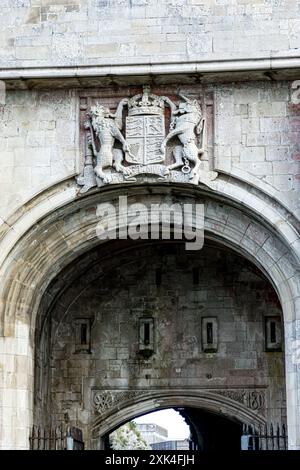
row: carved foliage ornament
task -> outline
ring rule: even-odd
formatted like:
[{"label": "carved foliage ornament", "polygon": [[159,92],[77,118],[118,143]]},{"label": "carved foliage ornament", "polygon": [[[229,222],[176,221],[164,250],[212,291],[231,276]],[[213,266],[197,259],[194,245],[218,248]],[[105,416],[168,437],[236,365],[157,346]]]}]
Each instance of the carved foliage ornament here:
[{"label": "carved foliage ornament", "polygon": [[92,404],[95,410],[100,414],[104,414],[111,409],[123,403],[128,400],[133,400],[148,394],[146,392],[141,390],[121,391],[114,391],[108,390],[106,391],[94,391],[92,395]]},{"label": "carved foliage ornament", "polygon": [[[210,181],[216,178],[217,173],[201,167],[201,159],[206,151],[206,120],[199,102],[195,99],[180,95],[181,101],[177,107],[167,96],[158,96],[151,93],[149,87],[143,86],[143,93],[120,101],[114,114],[109,108],[98,103],[90,108],[85,125],[86,134],[85,139],[85,156],[83,173],[77,178],[77,182],[81,187],[81,194],[93,187],[128,182],[136,182],[138,178],[147,176],[163,182],[183,182],[195,184]],[[171,118],[169,129],[165,129],[165,111],[170,108]],[[166,150],[171,141],[172,147],[171,156],[172,162],[166,162]],[[123,128],[125,111],[127,112],[125,122],[125,133]]]},{"label": "carved foliage ornament", "polygon": [[[144,397],[149,396],[149,391],[137,390],[94,390],[92,393],[92,406],[100,415],[104,415],[112,409],[121,405],[126,401],[137,400]],[[264,414],[265,412],[265,390],[226,389],[220,390],[213,390],[211,389],[206,391],[209,392],[218,394],[237,402],[243,405],[249,409]],[[205,392],[205,390],[201,390],[201,392]]]},{"label": "carved foliage ornament", "polygon": [[265,407],[265,395],[263,391],[252,390],[219,390],[215,392],[233,400],[245,405],[248,408],[254,411],[258,411],[262,412]]}]

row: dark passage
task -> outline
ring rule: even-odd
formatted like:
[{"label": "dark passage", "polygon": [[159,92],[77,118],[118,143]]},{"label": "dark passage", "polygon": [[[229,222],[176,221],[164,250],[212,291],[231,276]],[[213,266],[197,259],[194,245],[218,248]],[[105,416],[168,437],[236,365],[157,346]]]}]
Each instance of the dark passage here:
[{"label": "dark passage", "polygon": [[[216,450],[225,451],[240,451],[241,447],[242,424],[232,419],[210,412],[201,409],[189,407],[174,407],[174,410],[180,413],[183,418],[190,429],[189,446],[190,450],[207,451],[211,452]],[[110,449],[110,433],[104,439],[105,445],[105,449]],[[153,449],[164,449],[159,445],[154,445]],[[167,450],[172,447],[166,447]]]},{"label": "dark passage", "polygon": [[176,408],[185,419],[186,423],[190,426],[191,440],[195,449],[203,451],[213,451],[217,450],[226,451],[239,451],[242,431],[242,425],[238,422],[216,414],[195,408],[186,408],[180,409]]}]

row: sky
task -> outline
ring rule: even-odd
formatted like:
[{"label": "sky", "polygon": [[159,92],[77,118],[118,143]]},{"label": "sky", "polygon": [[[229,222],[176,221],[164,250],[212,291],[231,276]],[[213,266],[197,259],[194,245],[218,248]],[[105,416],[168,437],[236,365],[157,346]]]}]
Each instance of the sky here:
[{"label": "sky", "polygon": [[179,413],[173,409],[166,409],[147,414],[133,420],[138,423],[153,423],[162,426],[168,430],[168,439],[171,440],[184,439],[189,437],[189,428]]}]

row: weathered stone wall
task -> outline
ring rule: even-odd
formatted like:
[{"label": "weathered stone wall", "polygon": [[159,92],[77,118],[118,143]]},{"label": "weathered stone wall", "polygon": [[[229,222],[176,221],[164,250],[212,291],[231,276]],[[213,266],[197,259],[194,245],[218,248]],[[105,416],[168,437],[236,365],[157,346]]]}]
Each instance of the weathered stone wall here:
[{"label": "weathered stone wall", "polygon": [[238,83],[226,85],[217,90],[216,97],[216,147],[217,168],[241,178],[256,186],[260,184],[252,179],[260,179],[261,187],[278,197],[288,205],[291,210],[298,214],[300,155],[299,137],[300,113],[299,106],[291,104],[289,100],[290,82],[273,84],[258,82],[252,84]]},{"label": "weathered stone wall", "polygon": [[119,0],[2,0],[0,16],[0,67],[52,65],[155,62],[215,59],[258,56],[265,57],[297,54],[299,49],[299,0],[207,0]]},{"label": "weathered stone wall", "polygon": [[[265,396],[265,403],[257,411],[269,419],[284,422],[286,418],[285,401],[284,352],[265,352],[264,315],[282,315],[276,294],[271,286],[253,265],[232,253],[209,246],[195,254],[173,245],[159,246],[130,250],[89,270],[87,286],[80,277],[61,297],[45,325],[47,331],[42,333],[43,340],[39,356],[41,365],[46,360],[44,374],[51,374],[46,378],[39,380],[41,370],[37,369],[36,411],[44,406],[44,420],[49,418],[48,410],[52,409],[52,418],[55,423],[67,420],[83,427],[87,441],[92,420],[97,414],[92,406],[92,389],[105,390],[193,389],[206,388],[214,390],[234,390],[233,395],[241,389],[258,390]],[[155,317],[155,353],[148,359],[143,358],[138,352],[139,332],[139,318],[146,315]],[[219,325],[217,353],[202,352],[201,318],[206,316],[217,317]],[[76,321],[79,317],[92,319],[91,353],[76,353]],[[161,268],[161,284],[157,285],[156,268]],[[193,268],[199,269],[199,280],[193,278]],[[49,401],[45,401],[47,389]]]},{"label": "weathered stone wall", "polygon": [[[0,356],[0,448],[27,448],[33,413],[33,372],[35,313],[39,308],[38,301],[55,273],[94,245],[88,225],[95,217],[94,207],[66,220],[63,213],[88,199],[78,195],[75,177],[82,168],[83,157],[79,142],[79,96],[87,91],[73,88],[94,87],[95,96],[105,96],[110,86],[119,97],[134,84],[143,84],[140,70],[134,64],[162,64],[167,75],[151,77],[155,93],[190,93],[215,92],[213,167],[220,174],[207,191],[224,202],[225,206],[206,205],[207,228],[221,244],[231,245],[268,272],[280,296],[285,322],[286,387],[290,448],[299,449],[299,364],[297,349],[299,338],[299,255],[300,241],[294,216],[299,217],[299,125],[300,107],[291,103],[291,80],[297,79],[297,61],[277,61],[278,69],[290,67],[289,74],[278,75],[270,60],[259,66],[260,73],[248,75],[248,65],[232,60],[230,67],[221,61],[227,59],[292,57],[299,52],[299,0],[219,0],[203,2],[196,0],[2,0],[0,14],[0,72],[13,67],[25,67],[7,74],[19,77],[18,83],[8,82],[5,106],[0,105],[0,264],[0,315],[1,321]],[[130,301],[122,318],[117,295],[106,306],[95,284],[90,290],[94,304],[82,295],[78,306],[95,316],[92,341],[97,343],[91,355],[73,355],[73,317],[77,315],[75,307],[60,328],[61,342],[56,333],[54,322],[45,336],[35,381],[42,386],[34,402],[36,422],[40,423],[44,414],[49,416],[51,381],[55,391],[53,397],[58,419],[65,419],[64,412],[74,421],[74,408],[78,414],[78,424],[87,425],[90,415],[77,377],[99,373],[103,380],[96,386],[124,384],[135,374],[137,385],[144,386],[151,380],[153,387],[166,379],[166,368],[174,385],[179,379],[172,360],[177,360],[188,367],[179,367],[182,385],[215,383],[225,384],[264,384],[268,386],[268,419],[284,419],[283,353],[265,353],[262,348],[262,316],[266,310],[279,312],[279,307],[265,297],[267,288],[253,273],[240,271],[245,282],[236,274],[233,258],[227,281],[213,267],[208,277],[215,289],[203,284],[191,289],[190,276],[182,266],[176,280],[166,275],[162,282],[175,283],[181,275],[185,282],[178,289],[178,305],[185,308],[183,318],[190,318],[186,325],[180,317],[169,335],[174,344],[183,338],[183,348],[174,352],[171,345],[162,341],[156,354],[145,367],[136,364],[136,343],[133,338],[131,349],[125,343],[123,352],[117,348],[118,335],[113,335],[114,346],[105,344],[104,331],[110,334],[109,323],[117,310],[118,321],[112,321],[112,328],[118,328],[119,322],[127,323],[128,335],[133,337],[138,310],[129,319]],[[197,305],[205,302],[220,316],[220,351],[210,358],[201,353],[201,344],[188,341],[179,334],[179,324],[189,337],[189,329],[198,329]],[[126,287],[142,296],[144,287],[136,283],[137,274],[132,266],[131,286],[118,272],[116,291],[125,296]],[[94,81],[85,69],[75,67],[83,65],[107,65],[106,74],[112,64],[118,80],[110,75]],[[61,367],[61,372],[48,378],[48,339],[54,337],[55,367]],[[87,76],[65,82],[50,81],[54,75],[67,73],[61,66],[75,66],[69,74],[80,73]],[[174,294],[162,286],[164,318],[169,322]],[[210,74],[204,76],[193,65],[194,60],[209,68]],[[215,61],[218,61],[228,74],[214,76]],[[157,292],[149,267],[149,291],[156,298]],[[199,364],[200,358],[208,375],[213,361],[212,379],[206,378]],[[194,192],[200,199],[207,188],[200,187]],[[164,367],[154,361],[158,354],[162,354]],[[237,68],[242,67],[238,82],[233,82]],[[34,69],[40,66],[52,66],[48,71]],[[185,61],[189,61],[189,77],[185,72]],[[163,328],[157,315],[157,333]],[[32,77],[27,81],[22,79],[22,72]],[[102,291],[108,296],[111,284]],[[253,60],[250,65],[253,70],[258,62]],[[113,357],[109,358],[109,346],[113,349]],[[246,81],[257,77],[265,81]],[[32,80],[36,72],[41,79]],[[87,391],[92,386],[87,378]],[[169,81],[173,86],[161,87]],[[236,206],[245,213],[235,212]],[[133,65],[124,71],[123,65]],[[108,88],[98,88],[100,82]],[[38,323],[37,336],[42,331]],[[44,226],[42,221],[51,214]]]},{"label": "weathered stone wall", "polygon": [[72,93],[67,91],[54,91],[41,93],[33,92],[19,92],[7,93],[7,99],[6,106],[0,109],[1,122],[0,141],[1,150],[0,155],[1,168],[0,172],[1,190],[1,212],[0,217],[4,218],[18,207],[41,191],[55,183],[74,174],[76,157],[76,141],[77,123],[75,111],[76,103]]},{"label": "weathered stone wall", "polygon": [[[205,91],[213,91],[215,95],[214,139],[214,169],[223,173],[231,174],[259,188],[278,199],[298,215],[299,166],[300,158],[299,137],[300,116],[299,105],[290,104],[290,82],[250,82],[198,87],[176,86],[152,88],[159,94],[182,91],[201,94]],[[73,176],[82,169],[83,154],[79,155],[80,149],[78,136],[79,130],[79,114],[78,107],[80,91],[50,90],[52,91],[11,91],[7,93],[7,105],[0,109],[1,124],[0,129],[0,201],[0,220],[5,221],[16,209],[41,191],[60,181]],[[94,95],[102,96],[109,92],[105,89],[95,89]],[[128,96],[131,88],[125,88],[123,96]],[[118,95],[122,96],[122,90],[118,89]]]}]

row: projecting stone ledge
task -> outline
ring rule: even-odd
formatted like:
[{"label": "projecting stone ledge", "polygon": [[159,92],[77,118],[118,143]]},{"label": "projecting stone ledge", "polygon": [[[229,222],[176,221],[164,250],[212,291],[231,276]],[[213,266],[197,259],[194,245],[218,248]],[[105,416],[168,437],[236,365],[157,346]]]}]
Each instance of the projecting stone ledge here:
[{"label": "projecting stone ledge", "polygon": [[300,64],[300,56],[268,57],[244,58],[196,61],[188,61],[157,63],[138,63],[68,66],[17,67],[0,69],[0,79],[6,82],[7,89],[77,88],[95,86],[100,86],[136,84],[149,84],[156,80],[161,84],[176,82],[178,78],[184,76],[185,83],[195,84],[195,79],[204,83],[209,82],[217,82],[227,80],[241,81],[248,80],[294,80],[299,78]]}]

